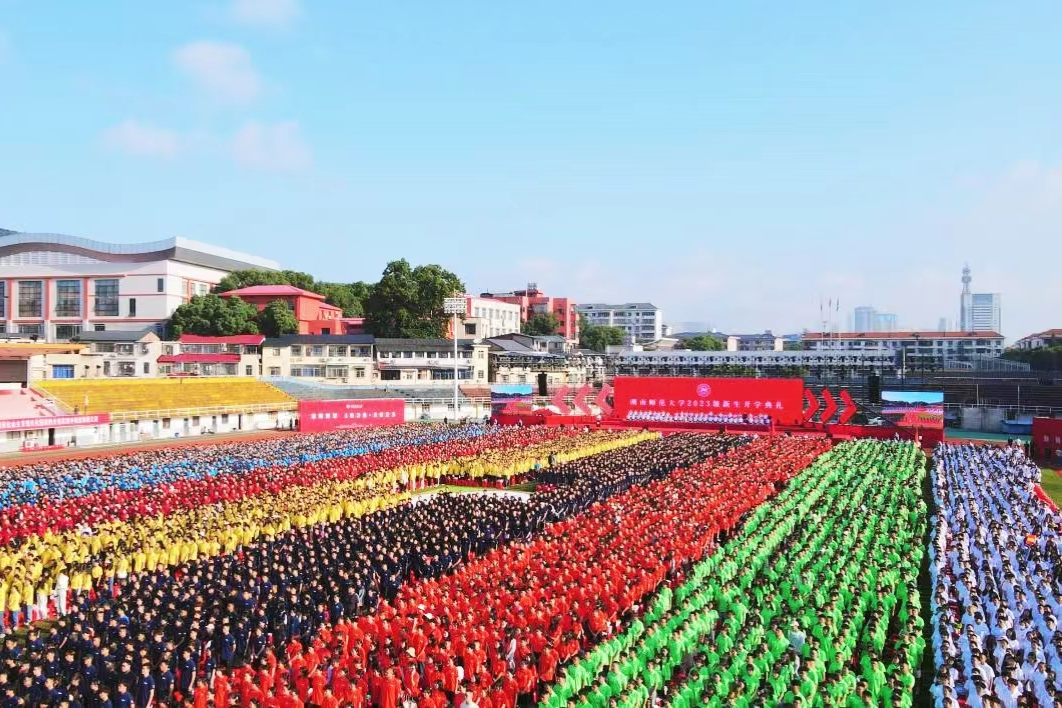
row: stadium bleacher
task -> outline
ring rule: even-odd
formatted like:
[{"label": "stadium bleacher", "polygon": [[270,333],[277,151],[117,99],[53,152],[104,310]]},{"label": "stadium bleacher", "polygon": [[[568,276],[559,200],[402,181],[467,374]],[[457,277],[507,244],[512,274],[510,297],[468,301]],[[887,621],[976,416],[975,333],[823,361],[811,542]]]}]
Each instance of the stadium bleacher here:
[{"label": "stadium bleacher", "polygon": [[167,379],[84,380],[39,382],[36,386],[72,412],[87,413],[107,413],[200,408],[216,406],[234,407],[264,404],[287,404],[293,401],[291,396],[272,385],[250,378],[175,378]]}]

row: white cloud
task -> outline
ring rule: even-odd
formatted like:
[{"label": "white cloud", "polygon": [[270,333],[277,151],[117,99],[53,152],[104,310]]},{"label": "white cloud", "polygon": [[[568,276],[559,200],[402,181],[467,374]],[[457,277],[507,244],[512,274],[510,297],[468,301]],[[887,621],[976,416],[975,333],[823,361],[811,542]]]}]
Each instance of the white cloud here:
[{"label": "white cloud", "polygon": [[247,123],[237,132],[232,145],[233,156],[238,163],[249,168],[273,171],[297,171],[309,168],[312,164],[312,152],[303,138],[298,122],[289,121],[270,125],[253,122]]},{"label": "white cloud", "polygon": [[203,40],[190,43],[178,49],[174,54],[174,61],[178,68],[196,83],[198,87],[213,98],[229,103],[249,103],[260,95],[263,83],[251,60],[250,54],[242,47],[236,44]]},{"label": "white cloud", "polygon": [[182,146],[180,136],[175,131],[144,125],[134,120],[129,119],[104,131],[101,135],[101,143],[108,149],[136,156],[167,160],[175,158],[179,153]]},{"label": "white cloud", "polygon": [[300,0],[233,0],[231,8],[231,14],[234,20],[241,24],[279,29],[288,27],[302,15]]}]

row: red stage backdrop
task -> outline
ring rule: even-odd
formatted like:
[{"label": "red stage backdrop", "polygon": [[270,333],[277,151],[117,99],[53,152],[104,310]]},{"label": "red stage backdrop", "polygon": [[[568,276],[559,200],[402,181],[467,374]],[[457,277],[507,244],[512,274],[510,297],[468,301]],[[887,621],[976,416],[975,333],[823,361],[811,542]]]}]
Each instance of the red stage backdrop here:
[{"label": "red stage backdrop", "polygon": [[617,377],[614,381],[614,416],[623,419],[631,411],[659,411],[675,413],[690,411],[706,412],[768,414],[777,424],[796,425],[803,422],[803,401],[804,385],[801,379],[706,378],[676,377]]},{"label": "red stage backdrop", "polygon": [[343,400],[306,400],[298,402],[299,430],[306,432],[318,432],[363,427],[371,427],[401,424],[405,422],[405,399],[345,399]]},{"label": "red stage backdrop", "polygon": [[1045,418],[1039,417],[1033,420],[1031,439],[1034,457],[1053,463],[1059,459],[1058,451],[1062,449],[1062,419]]}]

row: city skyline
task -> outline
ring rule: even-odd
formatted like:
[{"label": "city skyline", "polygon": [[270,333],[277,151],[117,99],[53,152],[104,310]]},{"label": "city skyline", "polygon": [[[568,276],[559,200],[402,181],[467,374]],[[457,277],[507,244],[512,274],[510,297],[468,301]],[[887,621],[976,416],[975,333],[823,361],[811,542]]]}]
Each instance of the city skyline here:
[{"label": "city skyline", "polygon": [[676,321],[709,320],[719,331],[796,331],[820,328],[819,301],[839,297],[844,304],[883,303],[906,324],[926,326],[956,309],[955,272],[970,261],[981,291],[1005,293],[1007,312],[1002,324],[1009,341],[1051,327],[1062,291],[1050,257],[1029,257],[1056,246],[1062,222],[1062,151],[1055,147],[1062,97],[1049,91],[1062,56],[1053,28],[1062,24],[1062,5],[1035,1],[1017,7],[946,1],[928,6],[841,7],[819,1],[788,8],[679,2],[666,14],[623,0],[604,9],[553,2],[527,9],[478,3],[466,8],[265,0],[200,0],[156,6],[125,0],[58,5],[11,0],[0,17],[0,85],[9,104],[0,154],[13,169],[0,173],[0,227],[60,233],[122,244],[181,236],[261,256],[330,281],[372,280],[393,259],[439,264],[461,275],[471,292],[511,289],[529,281],[578,301],[651,301]]}]

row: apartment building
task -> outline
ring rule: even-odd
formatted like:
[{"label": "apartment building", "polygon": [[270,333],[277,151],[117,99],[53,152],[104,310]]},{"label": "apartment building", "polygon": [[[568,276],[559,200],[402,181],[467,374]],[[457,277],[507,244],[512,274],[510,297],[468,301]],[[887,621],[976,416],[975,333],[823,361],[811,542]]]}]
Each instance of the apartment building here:
[{"label": "apartment building", "polygon": [[627,336],[637,343],[654,342],[660,340],[664,335],[663,313],[661,309],[649,302],[633,302],[635,303],[612,304],[595,303],[576,305],[577,312],[585,318],[588,325],[595,326],[611,326],[623,329]]},{"label": "apartment building", "polygon": [[262,375],[269,377],[288,377],[326,383],[370,385],[377,381],[374,358],[374,338],[370,335],[289,335],[281,337],[266,339],[262,346],[261,363]]}]

